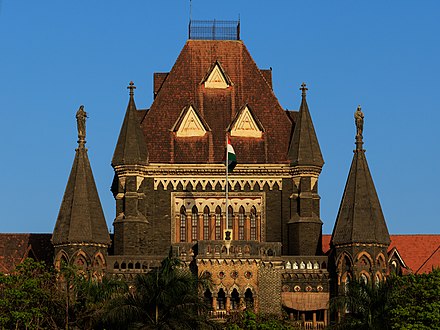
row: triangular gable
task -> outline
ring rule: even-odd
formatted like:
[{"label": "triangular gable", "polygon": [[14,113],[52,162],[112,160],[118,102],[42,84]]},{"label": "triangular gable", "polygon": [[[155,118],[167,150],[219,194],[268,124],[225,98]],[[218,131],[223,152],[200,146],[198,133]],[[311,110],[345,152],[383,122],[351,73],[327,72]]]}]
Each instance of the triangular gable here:
[{"label": "triangular gable", "polygon": [[177,137],[198,137],[205,136],[206,132],[210,130],[207,124],[194,108],[192,105],[186,107],[182,110],[181,114],[172,129],[176,134]]},{"label": "triangular gable", "polygon": [[261,138],[264,131],[260,121],[256,117],[251,110],[246,104],[237,114],[232,122],[230,126],[230,132],[231,136],[244,137],[257,138]]},{"label": "triangular gable", "polygon": [[225,89],[232,85],[232,83],[227,75],[218,61],[216,61],[213,65],[203,81],[205,88]]}]

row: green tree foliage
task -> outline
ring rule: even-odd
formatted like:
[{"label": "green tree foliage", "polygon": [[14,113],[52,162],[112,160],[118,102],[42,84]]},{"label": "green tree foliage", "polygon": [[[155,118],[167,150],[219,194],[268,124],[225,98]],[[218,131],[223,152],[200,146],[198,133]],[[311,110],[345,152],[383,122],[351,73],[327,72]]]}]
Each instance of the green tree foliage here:
[{"label": "green tree foliage", "polygon": [[391,329],[389,314],[390,301],[394,286],[394,279],[391,278],[386,281],[382,281],[378,283],[369,283],[367,284],[362,281],[354,281],[349,282],[345,295],[341,295],[330,300],[330,307],[333,312],[338,312],[340,317],[339,323],[332,326],[332,329],[374,330],[379,329],[384,330]]},{"label": "green tree foliage", "polygon": [[226,330],[292,330],[296,329],[284,318],[278,315],[256,314],[254,312],[246,310],[246,311],[231,314],[227,322]]},{"label": "green tree foliage", "polygon": [[121,296],[129,289],[125,281],[113,278],[109,278],[105,277],[99,280],[93,276],[79,271],[75,266],[63,264],[60,271],[59,276],[58,287],[64,303],[64,308],[62,313],[64,317],[63,328],[68,329],[101,329],[104,327],[102,320],[107,309],[109,303],[113,298]]},{"label": "green tree foliage", "polygon": [[109,328],[120,329],[207,329],[216,327],[215,323],[211,322],[208,317],[208,309],[199,295],[199,278],[188,271],[180,267],[180,262],[170,256],[162,262],[161,266],[145,274],[136,277],[133,286],[124,296],[113,299],[105,319]]},{"label": "green tree foliage", "polygon": [[390,314],[392,329],[406,330],[409,329],[416,330],[440,329],[440,269],[436,268],[429,274],[411,275],[395,278],[395,287],[390,308]]},{"label": "green tree foliage", "polygon": [[55,282],[56,276],[54,272],[47,269],[43,262],[37,262],[32,259],[26,259],[24,262],[17,266],[14,272],[8,275],[0,274],[0,325],[2,329],[57,329],[56,311],[59,309],[60,305],[59,297],[55,289]]}]

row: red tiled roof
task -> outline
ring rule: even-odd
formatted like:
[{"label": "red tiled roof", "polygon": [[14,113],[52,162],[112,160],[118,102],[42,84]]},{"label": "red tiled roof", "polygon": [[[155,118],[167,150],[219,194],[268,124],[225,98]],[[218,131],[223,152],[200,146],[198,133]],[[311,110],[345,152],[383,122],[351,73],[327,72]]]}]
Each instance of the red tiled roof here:
[{"label": "red tiled roof", "polygon": [[45,261],[47,265],[53,262],[53,247],[50,241],[52,234],[12,234],[0,233],[0,273],[9,273],[14,270],[14,268],[26,258],[31,257],[39,261]]},{"label": "red tiled roof", "polygon": [[433,266],[440,267],[440,235],[391,235],[391,243],[389,249],[390,250],[395,247],[406,264],[414,273],[426,273],[431,271]]},{"label": "red tiled roof", "polygon": [[[238,111],[246,104],[250,106],[264,128],[263,138],[230,137],[240,163],[286,163],[292,128],[292,122],[281,107],[271,88],[270,84],[257,66],[242,41],[218,41],[188,40],[170,72],[163,81],[156,74],[157,95],[150,109],[141,124],[146,139],[150,163],[221,163],[224,155],[226,129]],[[176,138],[170,130],[178,119],[182,109],[190,104],[194,106],[212,130],[203,137],[193,138]],[[225,89],[208,89],[201,83],[216,60],[231,80],[232,85]],[[212,143],[212,148],[208,147]]]},{"label": "red tiled roof", "polygon": [[[413,273],[426,273],[431,271],[433,267],[440,267],[440,235],[430,235],[417,234],[413,235],[390,235],[391,243],[388,250],[389,252],[394,248],[396,248],[406,265],[411,269]],[[323,252],[327,253],[330,248],[331,235],[323,235],[322,242]]]}]

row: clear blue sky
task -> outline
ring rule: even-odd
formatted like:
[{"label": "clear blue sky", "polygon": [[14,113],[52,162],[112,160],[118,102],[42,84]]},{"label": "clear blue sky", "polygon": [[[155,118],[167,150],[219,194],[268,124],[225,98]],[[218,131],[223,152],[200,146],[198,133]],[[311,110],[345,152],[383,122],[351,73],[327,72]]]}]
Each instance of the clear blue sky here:
[{"label": "clear blue sky", "polygon": [[[353,113],[360,103],[365,114],[364,145],[390,233],[440,233],[439,198],[439,147],[437,135],[440,118],[440,1],[286,1],[192,0],[192,19],[241,19],[242,38],[260,68],[273,68],[274,90],[283,108],[298,109],[300,102],[300,85],[304,80],[309,86],[308,101],[325,161],[320,180],[321,207],[324,233],[331,233],[351,162],[355,131]],[[118,1],[0,0],[0,99],[2,148],[0,162],[0,232],[52,232],[72,164],[76,140],[75,112],[82,103],[89,115],[87,141],[91,162],[109,228],[114,220],[114,201],[109,189],[114,175],[110,163],[128,100],[127,85],[131,79],[136,83],[136,101],[139,108],[148,108],[152,101],[152,74],[170,70],[186,40],[189,15],[189,0],[148,1],[144,0]]]}]

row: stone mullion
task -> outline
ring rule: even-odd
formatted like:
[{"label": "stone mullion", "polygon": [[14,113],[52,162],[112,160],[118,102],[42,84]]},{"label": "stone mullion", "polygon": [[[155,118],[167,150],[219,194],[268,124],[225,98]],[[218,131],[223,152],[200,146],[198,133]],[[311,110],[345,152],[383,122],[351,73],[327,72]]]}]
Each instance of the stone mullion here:
[{"label": "stone mullion", "polygon": [[233,238],[234,240],[238,240],[239,223],[239,216],[237,215],[235,215],[233,219]]},{"label": "stone mullion", "polygon": [[216,228],[215,224],[216,218],[215,214],[211,214],[210,219],[210,230],[209,234],[210,236],[210,240],[215,240],[215,232]]},{"label": "stone mullion", "polygon": [[261,214],[257,214],[259,215],[256,215],[256,239],[257,241],[261,241],[261,231],[260,233],[261,227]]},{"label": "stone mullion", "polygon": [[198,240],[203,240],[204,226],[203,219],[204,221],[203,212],[202,214],[198,216]]},{"label": "stone mullion", "polygon": [[192,213],[191,211],[187,211],[186,220],[186,242],[192,242]]},{"label": "stone mullion", "polygon": [[250,233],[251,229],[250,231],[251,226],[250,221],[250,217],[248,213],[245,218],[244,231],[244,239],[246,240],[250,240],[251,238]]},{"label": "stone mullion", "polygon": [[179,214],[175,216],[175,223],[176,235],[175,240],[177,243],[180,242],[180,216]]}]

